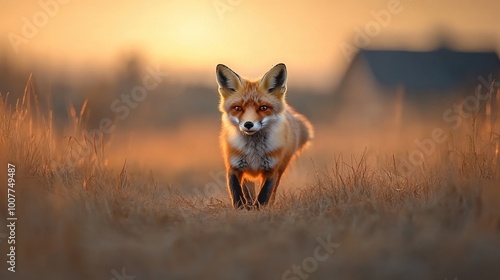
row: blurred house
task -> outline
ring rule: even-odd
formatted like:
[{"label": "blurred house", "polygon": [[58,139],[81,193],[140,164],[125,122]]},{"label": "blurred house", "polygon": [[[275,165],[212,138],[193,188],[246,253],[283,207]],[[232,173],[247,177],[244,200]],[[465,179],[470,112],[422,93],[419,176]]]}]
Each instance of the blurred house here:
[{"label": "blurred house", "polygon": [[484,92],[492,84],[493,80],[500,81],[500,61],[496,52],[491,51],[464,52],[442,47],[432,51],[378,50],[363,49],[355,56],[335,94],[338,115],[340,120],[347,117],[358,125],[374,126],[389,125],[399,125],[409,119],[425,120],[431,118],[436,121],[442,119],[443,112],[467,96],[474,95],[476,89],[480,84]]}]

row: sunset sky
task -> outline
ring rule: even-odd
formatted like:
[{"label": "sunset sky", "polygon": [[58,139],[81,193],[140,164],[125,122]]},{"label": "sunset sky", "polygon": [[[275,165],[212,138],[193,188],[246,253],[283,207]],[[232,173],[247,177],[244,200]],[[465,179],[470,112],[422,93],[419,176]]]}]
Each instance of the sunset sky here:
[{"label": "sunset sky", "polygon": [[[332,0],[306,1],[195,0],[173,1],[160,0],[150,1],[103,1],[51,0],[2,0],[0,33],[8,54],[19,60],[33,58],[46,59],[59,65],[68,64],[73,66],[92,65],[103,67],[114,64],[122,53],[132,50],[143,51],[150,61],[164,63],[181,72],[209,73],[209,80],[217,63],[224,63],[245,76],[259,76],[273,64],[284,62],[289,66],[290,77],[313,83],[329,83],[331,79],[344,71],[350,58],[344,49],[358,46],[355,35],[364,30],[366,47],[396,47],[414,49],[429,49],[436,46],[435,38],[446,29],[452,36],[454,46],[463,49],[473,49],[487,44],[500,46],[500,1],[488,0],[477,1],[387,0],[339,1]],[[30,38],[25,37],[26,29]]]}]

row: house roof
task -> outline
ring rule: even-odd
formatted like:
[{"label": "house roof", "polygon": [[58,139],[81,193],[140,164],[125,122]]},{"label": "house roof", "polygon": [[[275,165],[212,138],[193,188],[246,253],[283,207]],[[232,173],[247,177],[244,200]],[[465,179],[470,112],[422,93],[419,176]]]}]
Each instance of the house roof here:
[{"label": "house roof", "polygon": [[361,50],[357,58],[364,58],[377,82],[381,85],[390,87],[403,85],[407,91],[421,91],[448,90],[464,86],[469,86],[478,83],[478,77],[482,76],[487,80],[488,75],[493,75],[497,78],[500,73],[500,61],[498,55],[494,52],[464,52],[456,51],[445,48],[440,48],[436,50],[427,52],[392,50]]}]

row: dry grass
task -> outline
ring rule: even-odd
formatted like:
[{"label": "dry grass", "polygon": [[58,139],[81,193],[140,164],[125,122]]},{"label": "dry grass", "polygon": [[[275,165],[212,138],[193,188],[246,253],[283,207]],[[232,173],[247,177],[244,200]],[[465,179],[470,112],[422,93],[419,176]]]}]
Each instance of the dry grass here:
[{"label": "dry grass", "polygon": [[[118,168],[108,163],[104,155],[106,148],[116,140],[109,138],[99,141],[84,134],[81,120],[83,113],[71,108],[74,122],[65,135],[72,136],[58,139],[52,131],[51,118],[38,115],[31,104],[36,104],[28,84],[24,100],[20,100],[15,108],[7,108],[4,96],[0,101],[0,149],[5,157],[0,159],[17,165],[18,271],[14,274],[5,271],[5,246],[2,242],[0,279],[112,279],[125,268],[125,273],[139,279],[281,279],[284,272],[312,256],[319,245],[317,238],[341,244],[326,260],[318,262],[318,268],[302,277],[292,273],[287,279],[343,279],[498,279],[500,274],[500,176],[495,152],[492,137],[485,140],[477,136],[474,146],[457,144],[456,138],[449,150],[453,157],[436,157],[410,174],[398,175],[397,155],[381,156],[369,151],[353,157],[331,156],[330,163],[312,170],[314,177],[298,190],[281,190],[276,204],[259,211],[238,211],[232,209],[224,189],[205,195],[202,186],[192,186],[194,193],[155,178],[153,174],[129,167],[130,163],[122,162]],[[7,196],[2,192],[0,199],[3,206]],[[6,207],[2,206],[1,213],[6,217]],[[6,170],[0,171],[0,176],[5,176]]]}]

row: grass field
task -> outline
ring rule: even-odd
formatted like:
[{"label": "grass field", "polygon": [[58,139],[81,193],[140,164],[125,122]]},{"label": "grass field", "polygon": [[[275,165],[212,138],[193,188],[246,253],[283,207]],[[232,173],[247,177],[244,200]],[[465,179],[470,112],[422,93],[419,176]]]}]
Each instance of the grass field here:
[{"label": "grass field", "polygon": [[[0,239],[0,279],[322,279],[500,279],[500,179],[497,138],[479,129],[472,120],[426,159],[425,163],[403,173],[398,159],[413,148],[385,142],[384,149],[360,144],[323,126],[318,126],[315,143],[285,176],[275,204],[258,211],[233,210],[225,187],[221,185],[223,165],[217,150],[217,128],[206,139],[183,138],[182,131],[165,136],[172,141],[165,160],[161,161],[162,150],[149,149],[149,167],[132,155],[148,154],[146,147],[156,138],[141,137],[144,146],[126,149],[121,143],[119,134],[101,141],[84,136],[79,111],[73,110],[73,125],[61,136],[53,131],[50,114],[45,116],[34,109],[25,94],[25,100],[19,100],[16,107],[8,107],[3,96],[0,103],[1,225],[7,218],[7,162],[16,165],[16,273],[6,271],[7,238]],[[354,144],[354,151],[330,150],[336,140]],[[206,154],[197,156],[187,139],[208,150]],[[178,169],[169,168],[179,160]],[[3,225],[0,233],[7,233]]]}]

